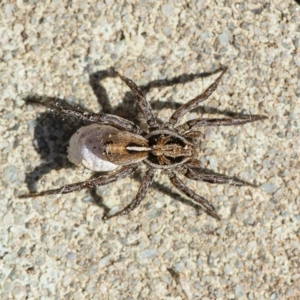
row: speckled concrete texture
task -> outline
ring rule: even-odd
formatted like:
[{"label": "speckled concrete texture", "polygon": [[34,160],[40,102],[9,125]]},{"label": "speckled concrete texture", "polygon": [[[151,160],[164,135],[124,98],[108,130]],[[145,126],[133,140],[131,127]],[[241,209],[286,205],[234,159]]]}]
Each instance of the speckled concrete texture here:
[{"label": "speckled concrete texture", "polygon": [[[1,186],[0,191],[0,269],[1,299],[203,299],[300,299],[300,192],[299,160],[300,146],[300,5],[291,0],[255,1],[136,1],[61,1],[7,0],[0,3],[0,113]],[[219,222],[203,213],[172,187],[167,177],[157,171],[155,182],[140,207],[129,216],[102,221],[104,208],[94,203],[103,203],[114,211],[123,207],[135,196],[146,168],[127,179],[90,191],[84,190],[70,194],[19,200],[18,194],[58,187],[90,178],[93,174],[72,165],[66,158],[68,139],[82,125],[79,121],[60,116],[40,106],[25,105],[23,99],[27,97],[53,97],[96,112],[112,113],[144,124],[143,119],[128,88],[117,78],[110,76],[109,70],[112,66],[142,86],[160,122],[166,122],[176,108],[202,92],[217,76],[201,77],[204,73],[215,70],[222,65],[230,67],[216,93],[186,117],[225,117],[230,112],[267,115],[268,119],[243,126],[201,129],[205,137],[200,146],[201,167],[259,184],[259,188],[212,185],[183,179],[192,189],[212,202],[223,219]]]}]

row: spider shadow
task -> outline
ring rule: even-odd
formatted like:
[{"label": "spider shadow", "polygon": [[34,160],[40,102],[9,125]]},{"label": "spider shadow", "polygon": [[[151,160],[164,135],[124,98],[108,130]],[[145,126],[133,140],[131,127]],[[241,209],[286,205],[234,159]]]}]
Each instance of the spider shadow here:
[{"label": "spider shadow", "polygon": [[[53,170],[59,170],[63,168],[69,168],[74,167],[67,158],[67,150],[69,139],[78,129],[84,125],[84,122],[78,119],[71,118],[67,116],[62,117],[60,114],[47,111],[46,112],[39,114],[36,120],[36,125],[34,129],[34,147],[36,151],[40,155],[42,163],[26,174],[25,181],[30,192],[35,192],[37,182],[45,175],[49,173]],[[30,99],[40,100],[42,98],[38,96],[30,96]],[[57,99],[57,101],[66,102],[64,99]]]},{"label": "spider shadow", "polygon": [[[150,188],[159,190],[160,192],[169,196],[173,199],[175,200],[179,200],[180,202],[185,203],[196,208],[200,208],[195,205],[189,201],[183,198],[182,197],[179,193],[174,192],[171,188],[167,187],[164,185],[157,182],[153,182],[150,187]],[[93,199],[94,203],[103,209],[104,209],[105,213],[105,214],[109,214],[110,210],[110,208],[104,204],[104,200],[97,192],[97,188],[95,187],[90,190],[90,193]],[[136,170],[138,171],[135,171],[131,178],[141,184],[142,178],[141,170]],[[130,199],[125,203],[120,204],[121,208],[120,209],[124,208],[134,200],[135,195],[133,194],[131,199]],[[143,200],[141,206],[146,204],[147,206],[147,200],[146,198],[144,202]]]},{"label": "spider shadow", "polygon": [[[41,155],[42,164],[36,167],[26,174],[26,183],[30,192],[36,191],[36,183],[45,175],[54,170],[59,170],[63,168],[76,168],[67,160],[67,152],[68,142],[71,136],[81,127],[88,123],[81,120],[51,112],[40,113],[36,120],[37,124],[34,131],[34,144],[36,151]],[[100,82],[107,78],[116,76],[112,69],[108,69],[89,74],[89,82],[98,101],[102,108],[102,113],[118,115],[139,124],[137,117],[138,113],[138,108],[136,104],[135,95],[130,91],[126,92],[122,102],[118,106],[113,108],[110,103],[106,90]],[[205,78],[217,72],[218,71],[195,74],[184,74],[169,79],[155,80],[145,85],[140,87],[145,95],[149,92],[151,88],[172,86],[179,83],[183,84],[199,78]],[[153,183],[153,187],[193,207],[197,207],[195,204],[182,198],[179,193],[175,193],[170,189],[158,183]],[[163,102],[158,100],[151,104],[153,110],[159,110],[167,108],[178,109],[182,104],[172,102]],[[208,111],[229,116],[233,116],[232,112],[219,110],[212,107],[205,107],[203,111]],[[40,96],[29,96],[32,100],[49,99],[52,97]],[[98,205],[103,201],[100,195],[95,201]],[[141,182],[141,175],[135,175],[134,179]],[[55,100],[67,103],[65,99],[57,99]],[[92,198],[95,198],[95,192],[91,191]],[[76,105],[80,108],[86,110],[79,105]]]},{"label": "spider shadow", "polygon": [[[166,194],[172,198],[170,199],[180,202],[185,205],[188,206],[192,207],[197,213],[199,215],[203,214],[204,212],[200,205],[193,201],[192,199],[185,196],[180,193],[176,188],[177,187],[173,187],[173,189],[158,182],[153,182],[151,186],[152,188],[156,189],[165,194]],[[197,168],[199,173],[204,174],[217,175],[215,176],[223,175],[225,174],[223,174],[215,172],[214,171],[209,169]],[[194,190],[194,192],[198,194],[198,190]],[[211,202],[211,199],[206,199],[210,202]],[[170,184],[171,188],[174,185]],[[205,182],[209,185],[210,183]],[[175,173],[177,173],[176,170]],[[203,182],[205,181],[200,181]]]},{"label": "spider shadow", "polygon": [[[155,189],[162,193],[162,194],[167,195],[173,200],[177,201],[187,206],[192,207],[196,211],[199,216],[204,213],[203,209],[197,203],[193,202],[193,200],[188,198],[177,192],[176,188],[172,188],[165,185],[155,181],[150,185],[149,192],[151,189]],[[104,204],[104,199],[97,192],[97,188],[95,187],[90,190],[90,194],[93,200],[93,203],[102,208],[107,216],[112,209]],[[142,181],[142,177],[141,170],[137,170],[131,177],[131,178],[139,183]],[[198,171],[203,174],[218,175],[222,175],[224,174],[217,173],[209,169],[198,168]],[[125,203],[120,204],[121,208],[120,209],[124,208],[134,200],[135,195],[134,195]],[[142,202],[141,206],[143,205],[147,207],[150,201],[146,199]],[[139,209],[141,208],[136,208]]]},{"label": "spider shadow", "polygon": [[[137,117],[140,111],[136,102],[135,94],[131,91],[126,92],[122,101],[119,105],[113,108],[110,103],[107,93],[104,87],[101,83],[101,81],[109,77],[118,77],[111,67],[110,69],[100,71],[90,74],[89,82],[98,101],[98,102],[102,107],[102,113],[109,114],[114,114],[138,124],[141,122]],[[152,88],[164,88],[178,84],[183,84],[194,81],[196,79],[209,77],[219,72],[219,69],[212,72],[193,73],[189,74],[185,73],[170,79],[163,79],[151,81],[146,85],[139,86],[145,97]],[[171,109],[176,110],[184,104],[171,101],[168,102],[157,100],[150,102],[151,107],[155,112],[164,109]],[[199,106],[193,110],[201,111],[200,113],[208,112],[212,114],[219,114],[227,116],[236,116],[240,115],[230,111],[217,109],[209,106]],[[157,119],[158,123],[162,124],[161,120]],[[187,99],[188,101],[192,99]]]}]

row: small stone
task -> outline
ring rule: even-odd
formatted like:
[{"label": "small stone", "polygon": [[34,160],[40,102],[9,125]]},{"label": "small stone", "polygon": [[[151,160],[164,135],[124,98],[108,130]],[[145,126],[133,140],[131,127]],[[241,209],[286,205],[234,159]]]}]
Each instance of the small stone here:
[{"label": "small stone", "polygon": [[275,300],[279,299],[278,294],[276,293],[274,293],[272,294],[270,299]]},{"label": "small stone", "polygon": [[70,260],[75,260],[76,258],[76,254],[72,252],[68,252],[67,255],[67,259]]},{"label": "small stone", "polygon": [[244,250],[240,247],[238,246],[235,248],[237,253],[240,257],[244,256]]},{"label": "small stone", "polygon": [[228,32],[224,32],[220,35],[219,35],[218,39],[220,43],[221,44],[225,46],[229,44],[230,36]]},{"label": "small stone", "polygon": [[248,252],[251,252],[256,246],[256,241],[252,241],[247,244],[247,248]]},{"label": "small stone", "polygon": [[274,183],[269,181],[270,182],[267,182],[261,185],[261,187],[265,192],[269,194],[273,194],[277,189],[277,187]]},{"label": "small stone", "polygon": [[98,271],[98,266],[96,265],[95,265],[91,266],[91,268],[89,270],[89,275],[91,276],[95,275]]},{"label": "small stone", "polygon": [[5,148],[9,147],[9,143],[7,141],[3,140],[4,141],[0,141],[0,150],[1,150]]},{"label": "small stone", "polygon": [[213,155],[212,155],[208,158],[209,160],[209,162],[212,169],[217,169],[218,167],[218,161],[217,156]]},{"label": "small stone", "polygon": [[65,276],[64,276],[63,280],[62,285],[65,286],[65,287],[70,285],[73,279],[71,276],[67,275]]},{"label": "small stone", "polygon": [[3,288],[3,292],[8,292],[12,291],[13,287],[13,286],[12,282],[8,281],[5,281],[2,287]]},{"label": "small stone", "polygon": [[35,263],[39,266],[42,266],[45,262],[45,258],[42,256],[37,256],[36,261],[35,259]]},{"label": "small stone", "polygon": [[153,249],[147,249],[140,252],[140,257],[143,259],[147,259],[155,257],[157,254],[157,250]]},{"label": "small stone", "polygon": [[104,257],[99,261],[99,267],[102,268],[108,265],[109,265],[109,264],[111,260],[111,256],[109,255],[108,255]]},{"label": "small stone", "polygon": [[14,165],[10,165],[4,170],[3,177],[3,181],[8,184],[12,184],[11,183],[16,181],[17,179],[18,170]]},{"label": "small stone", "polygon": [[270,168],[271,166],[271,164],[270,159],[266,159],[262,161],[262,165],[266,168]]},{"label": "small stone", "polygon": [[173,9],[172,5],[168,4],[166,4],[162,6],[162,14],[163,12],[164,16],[169,17],[171,17],[173,13]]},{"label": "small stone", "polygon": [[162,278],[161,276],[163,282],[164,282],[169,285],[172,283],[172,279],[169,275],[165,274],[163,276],[162,274]]},{"label": "small stone", "polygon": [[233,272],[232,267],[228,264],[226,264],[224,268],[224,273],[227,275],[231,275]]},{"label": "small stone", "polygon": [[179,263],[175,263],[174,266],[174,271],[178,273],[183,271],[185,263],[184,265],[184,262],[177,262]]},{"label": "small stone", "polygon": [[197,261],[197,265],[200,266],[204,265],[203,264],[203,259],[202,261],[201,257],[198,257]]},{"label": "small stone", "polygon": [[244,294],[244,289],[241,285],[237,285],[235,289],[235,294],[237,298],[239,298],[243,296]]}]

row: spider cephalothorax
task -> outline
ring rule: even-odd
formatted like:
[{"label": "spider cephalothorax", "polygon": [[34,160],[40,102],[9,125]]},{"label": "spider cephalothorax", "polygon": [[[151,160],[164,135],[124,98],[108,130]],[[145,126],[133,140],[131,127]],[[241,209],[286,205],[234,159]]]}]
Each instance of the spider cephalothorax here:
[{"label": "spider cephalothorax", "polygon": [[103,220],[119,215],[126,215],[138,206],[144,198],[153,179],[155,169],[165,170],[174,186],[184,194],[200,205],[205,212],[215,218],[220,219],[213,205],[193,191],[180,180],[176,173],[180,173],[191,179],[211,183],[237,185],[235,186],[253,185],[242,180],[224,175],[201,173],[199,160],[197,158],[199,149],[198,142],[200,136],[199,127],[206,126],[220,126],[241,125],[246,123],[265,119],[265,116],[257,115],[250,115],[231,118],[199,118],[191,120],[181,125],[176,125],[182,116],[196,107],[210,96],[217,87],[227,68],[220,68],[221,73],[214,83],[209,86],[205,92],[183,105],[173,113],[169,121],[160,128],[152,112],[150,105],[144,96],[141,90],[134,82],[114,71],[128,86],[135,94],[140,107],[149,127],[149,132],[145,133],[135,124],[118,116],[106,114],[94,114],[53,100],[39,101],[31,99],[25,100],[28,102],[41,104],[63,114],[80,118],[93,124],[81,128],[71,137],[68,153],[69,160],[75,164],[84,166],[94,171],[113,171],[105,175],[101,175],[95,179],[68,185],[55,189],[19,196],[23,198],[55,194],[63,194],[100,185],[105,185],[131,175],[139,166],[142,161],[148,168],[135,199],[124,209],[113,215],[104,215]]}]

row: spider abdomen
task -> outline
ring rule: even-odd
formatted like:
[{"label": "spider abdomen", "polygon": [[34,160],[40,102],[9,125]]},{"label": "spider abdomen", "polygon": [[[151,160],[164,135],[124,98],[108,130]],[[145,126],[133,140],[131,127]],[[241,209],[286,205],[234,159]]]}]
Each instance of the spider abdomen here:
[{"label": "spider abdomen", "polygon": [[97,124],[93,124],[81,128],[72,136],[69,143],[68,154],[68,159],[73,163],[77,165],[82,165],[87,168],[94,171],[111,171],[117,168],[118,165],[107,160],[103,143],[108,137],[114,134],[118,133],[119,130],[111,126]]},{"label": "spider abdomen", "polygon": [[94,171],[111,171],[122,165],[126,165],[142,161],[148,156],[148,152],[152,149],[148,147],[148,142],[146,139],[139,135],[124,131],[122,131],[112,126],[96,124],[92,124],[81,128],[72,136],[69,143],[68,158],[71,162],[77,165],[82,165],[87,168]]}]

